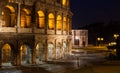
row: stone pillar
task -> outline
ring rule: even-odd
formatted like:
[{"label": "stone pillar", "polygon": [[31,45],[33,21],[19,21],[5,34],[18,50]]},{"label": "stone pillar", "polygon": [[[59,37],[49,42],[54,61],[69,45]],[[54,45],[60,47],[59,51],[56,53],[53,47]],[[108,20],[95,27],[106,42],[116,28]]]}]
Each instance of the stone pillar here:
[{"label": "stone pillar", "polygon": [[47,34],[48,26],[48,13],[46,9],[45,16],[45,29],[44,27],[45,31],[45,34]]},{"label": "stone pillar", "polygon": [[19,66],[21,65],[21,54],[20,56],[21,50],[19,49],[16,54],[16,65]]},{"label": "stone pillar", "polygon": [[0,68],[2,65],[2,49],[4,42],[3,40],[0,40]]},{"label": "stone pillar", "polygon": [[54,57],[55,61],[57,56],[56,55],[56,49],[57,43],[57,39],[55,39],[54,42]]},{"label": "stone pillar", "polygon": [[36,64],[36,48],[32,49],[31,51],[32,57],[31,55],[32,59],[31,57],[32,63],[32,64]]},{"label": "stone pillar", "polygon": [[[1,69],[2,61],[2,49],[0,49],[0,67]],[[0,43],[0,48],[2,48],[1,45]]]},{"label": "stone pillar", "polygon": [[56,26],[57,22],[56,17],[57,19],[57,11],[55,12],[55,16],[54,20],[55,20],[54,24],[54,28],[55,34],[57,34],[57,30]]},{"label": "stone pillar", "polygon": [[64,40],[62,39],[61,51],[61,59],[64,59],[64,45],[63,47]]},{"label": "stone pillar", "polygon": [[62,36],[64,33],[63,34],[64,28],[64,17],[62,13],[62,17],[61,24],[62,22],[62,27],[61,32],[62,30]]},{"label": "stone pillar", "polygon": [[49,40],[45,39],[45,49],[44,47],[45,53],[44,51],[45,57],[45,63],[47,61],[48,53],[48,41]]},{"label": "stone pillar", "polygon": [[70,54],[72,46],[71,43],[71,39],[68,39],[67,42],[67,54]]}]

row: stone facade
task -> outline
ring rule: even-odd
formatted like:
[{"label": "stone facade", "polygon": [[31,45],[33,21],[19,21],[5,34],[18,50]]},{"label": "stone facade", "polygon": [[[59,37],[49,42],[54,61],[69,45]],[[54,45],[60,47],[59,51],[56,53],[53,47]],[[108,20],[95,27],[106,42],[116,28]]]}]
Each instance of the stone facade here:
[{"label": "stone facade", "polygon": [[72,14],[70,10],[69,0],[22,0],[1,0],[0,3],[0,65],[3,66],[7,66],[31,64],[39,64],[43,62],[58,60],[65,59],[66,56],[70,53],[71,47],[71,38],[72,40],[71,33],[71,28]]},{"label": "stone facade", "polygon": [[83,48],[88,46],[88,30],[84,30],[80,29],[82,30],[72,30],[72,44],[73,48]]}]

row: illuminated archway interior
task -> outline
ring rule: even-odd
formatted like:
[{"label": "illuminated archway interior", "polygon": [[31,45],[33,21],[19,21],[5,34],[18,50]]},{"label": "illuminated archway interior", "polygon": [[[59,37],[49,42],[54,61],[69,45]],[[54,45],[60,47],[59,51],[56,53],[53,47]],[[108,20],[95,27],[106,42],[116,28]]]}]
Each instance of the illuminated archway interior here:
[{"label": "illuminated archway interior", "polygon": [[11,46],[9,44],[5,44],[2,48],[2,66],[11,66]]},{"label": "illuminated archway interior", "polygon": [[42,63],[45,59],[44,58],[44,47],[42,43],[38,43],[36,47],[36,63],[38,64]]},{"label": "illuminated archway interior", "polygon": [[56,50],[56,59],[60,59],[61,57],[61,53],[62,55],[61,51],[62,52],[60,45],[61,47],[60,41],[57,45]]},{"label": "illuminated archway interior", "polygon": [[44,11],[40,11],[36,12],[38,13],[38,28],[44,28],[45,22],[45,16],[43,12]]},{"label": "illuminated archway interior", "polygon": [[0,25],[2,26],[0,27],[14,27],[15,25],[15,9],[11,6],[8,5],[2,9],[2,20]]},{"label": "illuminated archway interior", "polygon": [[67,4],[67,0],[62,0],[62,3],[65,7]]},{"label": "illuminated archway interior", "polygon": [[62,28],[62,19],[60,15],[58,15],[57,18],[57,25],[56,26],[57,30],[61,30]]},{"label": "illuminated archway interior", "polygon": [[21,12],[21,22],[20,20],[21,26],[20,24],[21,28],[29,28],[31,25],[30,26],[31,22],[31,18],[30,14],[31,12],[27,9],[24,8]]},{"label": "illuminated archway interior", "polygon": [[63,20],[63,29],[66,30],[67,28],[67,24],[66,17],[64,17]]},{"label": "illuminated archway interior", "polygon": [[48,28],[50,29],[54,29],[55,21],[53,13],[50,13],[48,16]]},{"label": "illuminated archway interior", "polygon": [[54,54],[54,47],[53,43],[50,42],[48,45],[48,58],[47,56],[48,61],[53,60],[55,55]]},{"label": "illuminated archway interior", "polygon": [[27,45],[22,45],[20,48],[20,55],[21,63],[22,65],[31,63],[31,48]]}]

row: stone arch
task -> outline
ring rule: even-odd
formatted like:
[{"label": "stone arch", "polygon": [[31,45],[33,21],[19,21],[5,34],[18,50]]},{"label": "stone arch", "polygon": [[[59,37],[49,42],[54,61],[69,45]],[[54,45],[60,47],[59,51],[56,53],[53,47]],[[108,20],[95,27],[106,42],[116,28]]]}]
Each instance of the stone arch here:
[{"label": "stone arch", "polygon": [[51,41],[50,43],[49,41],[48,46],[47,56],[48,54],[47,59],[49,61],[53,60],[55,55],[54,54],[54,45]]},{"label": "stone arch", "polygon": [[40,42],[38,44],[37,42],[36,49],[36,63],[38,64],[42,63],[45,59],[44,55],[45,57],[44,51],[45,53],[44,44]]},{"label": "stone arch", "polygon": [[15,18],[15,10],[13,6],[7,5],[4,7],[3,6],[2,12],[2,16],[1,21],[2,19],[1,23],[1,27],[14,27],[16,23],[14,22],[16,21]]},{"label": "stone arch", "polygon": [[21,28],[29,28],[31,25],[31,14],[30,16],[31,12],[29,9],[23,8],[21,12],[21,16],[20,25]]},{"label": "stone arch", "polygon": [[31,48],[29,44],[23,43],[25,44],[21,44],[20,49],[20,57],[21,65],[30,64],[31,64]]},{"label": "stone arch", "polygon": [[2,66],[10,66],[14,65],[14,61],[15,55],[14,57],[15,51],[14,46],[12,44],[8,43],[4,43],[2,47],[1,55],[2,61]]},{"label": "stone arch", "polygon": [[9,5],[6,5],[7,9],[8,7],[13,14],[15,11],[14,7]]},{"label": "stone arch", "polygon": [[40,9],[37,13],[37,27],[40,28],[44,28],[45,24],[45,15],[43,11],[41,10]]},{"label": "stone arch", "polygon": [[54,29],[55,27],[55,17],[53,13],[49,13],[48,18],[48,28],[50,29]]}]

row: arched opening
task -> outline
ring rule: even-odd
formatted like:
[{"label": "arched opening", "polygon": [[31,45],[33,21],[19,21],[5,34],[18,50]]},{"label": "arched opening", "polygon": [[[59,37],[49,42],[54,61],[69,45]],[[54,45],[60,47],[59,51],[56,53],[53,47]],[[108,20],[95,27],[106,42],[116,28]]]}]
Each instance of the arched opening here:
[{"label": "arched opening", "polygon": [[63,45],[62,52],[62,54],[63,52],[62,57],[65,58],[65,56],[67,53],[67,44],[64,40]]},{"label": "arched opening", "polygon": [[48,16],[48,28],[50,29],[54,29],[55,25],[55,21],[53,13],[50,13]]},{"label": "arched opening", "polygon": [[31,12],[29,10],[24,8],[21,12],[21,18],[20,23],[21,23],[20,27],[23,28],[29,28],[31,25],[31,18],[30,14]]},{"label": "arched opening", "polygon": [[3,44],[2,51],[2,66],[12,66],[11,62],[13,61],[11,61],[12,57],[11,54],[12,56],[11,50],[11,46],[9,44],[5,44],[4,46]]},{"label": "arched opening", "polygon": [[70,31],[71,31],[71,19],[69,17],[67,23],[68,23],[67,27],[68,26],[67,30]]},{"label": "arched opening", "polygon": [[30,46],[23,44],[25,45],[21,45],[20,50],[20,58],[22,66],[23,65],[32,63],[31,62],[31,50]]},{"label": "arched opening", "polygon": [[38,23],[37,27],[40,28],[44,28],[45,22],[45,16],[43,12],[44,11],[40,11],[36,12],[38,13],[38,19],[37,17],[38,21],[37,23]]},{"label": "arched opening", "polygon": [[62,28],[62,19],[60,15],[58,15],[57,18],[57,25],[56,26],[57,30],[61,30]]},{"label": "arched opening", "polygon": [[67,24],[66,17],[64,17],[63,20],[63,29],[66,30],[67,28]]},{"label": "arched opening", "polygon": [[52,42],[48,43],[48,55],[47,60],[50,61],[54,59],[54,46]]},{"label": "arched opening", "polygon": [[44,45],[42,43],[38,43],[36,47],[36,63],[39,64],[43,63],[44,59],[45,61],[44,54]]},{"label": "arched opening", "polygon": [[6,7],[2,9],[2,18],[0,19],[2,19],[1,23],[1,27],[14,27],[16,23],[15,22],[15,9],[11,6],[7,5]]},{"label": "arched opening", "polygon": [[56,47],[56,59],[60,59],[61,57],[61,46],[60,42],[59,42]]},{"label": "arched opening", "polygon": [[65,6],[67,5],[67,0],[62,0],[62,5]]}]

